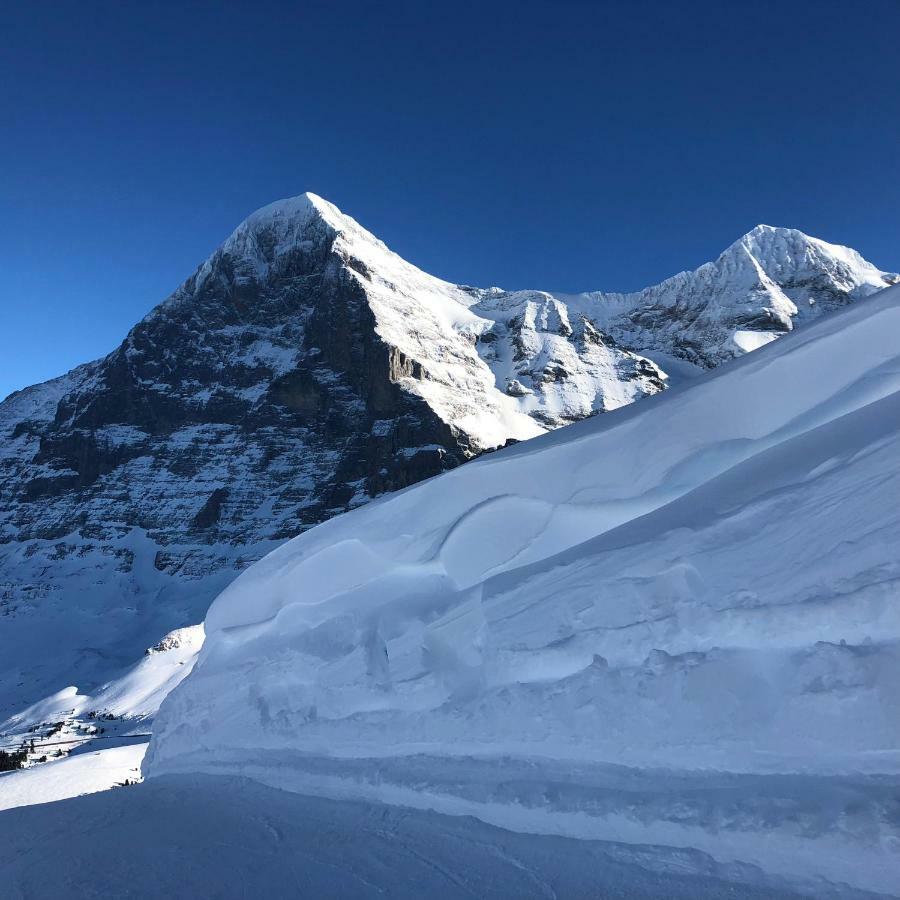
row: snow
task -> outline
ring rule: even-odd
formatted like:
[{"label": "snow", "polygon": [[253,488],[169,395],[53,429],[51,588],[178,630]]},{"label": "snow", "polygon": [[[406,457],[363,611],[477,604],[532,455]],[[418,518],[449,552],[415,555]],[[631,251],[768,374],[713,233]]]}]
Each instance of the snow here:
[{"label": "snow", "polygon": [[[850,250],[788,229],[758,226],[705,266],[633,294],[482,290],[452,284],[420,271],[322,198],[304,194],[251,215],[165,305],[187,303],[228,253],[238,285],[275,278],[289,254],[322,252],[329,277],[355,287],[390,355],[391,381],[423,399],[460,438],[464,456],[536,435],[599,412],[620,412],[504,452],[323,527],[271,556],[225,592],[209,615],[212,638],[198,670],[166,703],[148,771],[241,773],[283,788],[471,815],[519,831],[696,849],[807,884],[815,877],[887,891],[896,884],[898,724],[897,526],[896,292],[870,300],[826,326],[814,321],[897,281]],[[111,743],[141,739],[165,697],[187,677],[201,650],[202,628],[172,629],[202,617],[209,599],[252,559],[274,546],[303,497],[234,500],[233,529],[212,545],[178,534],[216,488],[241,485],[259,468],[261,454],[227,423],[185,425],[152,446],[141,428],[108,423],[93,434],[105,446],[143,448],[119,469],[119,483],[31,506],[3,524],[1,737],[16,746],[34,726],[61,727],[70,756],[38,765],[49,736],[40,737],[28,769],[0,778],[0,805],[37,802],[111,786],[137,765],[136,749]],[[213,376],[176,386],[196,407],[240,397],[253,404],[302,358],[306,309],[290,319],[196,331]],[[104,394],[96,363],[14,395],[0,406],[0,459],[10,485],[67,476],[38,459],[41,423],[52,422],[66,397],[85,403]],[[271,464],[305,492],[329,475],[293,437],[294,452]],[[214,461],[188,480],[165,468],[170,451],[215,446]],[[155,511],[151,530],[136,528],[118,500],[137,484]],[[761,355],[698,380],[707,369],[758,348]],[[73,518],[72,507],[103,526],[102,544]],[[93,744],[91,712],[116,716]],[[664,390],[672,396],[623,413],[621,407]],[[155,374],[143,383],[162,396],[176,387]],[[261,369],[244,381],[228,381],[234,366]],[[426,443],[397,450],[402,458],[439,448]],[[361,479],[347,505],[369,499]],[[374,431],[388,437],[397,423],[384,418]],[[321,384],[337,391],[337,378],[316,371]]]},{"label": "snow", "polygon": [[0,810],[51,802],[107,790],[126,781],[140,780],[140,765],[148,744],[144,739],[140,742],[98,750],[94,749],[35,767],[0,774]]},{"label": "snow", "polygon": [[638,354],[653,362],[663,373],[666,379],[667,387],[673,387],[703,375],[705,370],[699,366],[686,360],[671,355],[662,351],[650,349],[641,349]]},{"label": "snow", "polygon": [[125,779],[135,780],[147,743],[148,730],[162,700],[191,670],[203,641],[203,626],[199,625],[175,630],[164,637],[135,664],[120,672],[93,691],[81,693],[73,684],[29,706],[19,709],[0,724],[0,745],[7,750],[13,750],[34,741],[34,749],[27,754],[26,768],[0,777],[0,809],[54,800],[109,788]]},{"label": "snow", "polygon": [[821,876],[831,884],[893,893],[900,885],[900,825],[890,810],[900,797],[900,570],[895,556],[900,536],[900,288],[890,288],[717,370],[647,401],[510,448],[329,521],[274,551],[239,577],[216,599],[206,619],[207,638],[193,672],[163,701],[143,768],[150,777],[187,773],[242,775],[303,792],[378,800],[469,815],[516,830],[702,849],[723,864],[748,864],[807,887]]},{"label": "snow", "polygon": [[735,330],[733,337],[734,343],[744,352],[751,352],[764,346],[780,336],[778,332],[762,332],[743,330]]},{"label": "snow", "polygon": [[[787,900],[801,896],[782,880],[772,879],[748,866],[723,866],[701,852],[513,833],[471,819],[357,801],[336,801],[291,794],[238,778],[168,777],[93,796],[0,813],[0,870],[3,874],[3,896],[12,900],[29,897],[274,897],[511,898],[600,897],[627,900],[720,900]],[[821,882],[807,895],[821,899],[859,896],[848,889],[837,893]]]}]

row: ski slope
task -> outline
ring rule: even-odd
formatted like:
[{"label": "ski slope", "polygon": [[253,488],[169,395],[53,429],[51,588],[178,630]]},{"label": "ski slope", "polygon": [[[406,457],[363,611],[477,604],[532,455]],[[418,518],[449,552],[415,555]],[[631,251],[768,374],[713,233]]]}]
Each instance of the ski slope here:
[{"label": "ski slope", "polygon": [[726,366],[634,407],[516,446],[332,520],[280,548],[243,573],[213,604],[206,621],[207,638],[193,672],[163,702],[143,768],[148,776],[192,772],[240,774],[299,791],[372,799],[468,814],[517,830],[701,849],[724,863],[750,863],[778,877],[893,893],[900,891],[900,829],[893,810],[900,799],[900,560],[900,288],[890,288]]}]

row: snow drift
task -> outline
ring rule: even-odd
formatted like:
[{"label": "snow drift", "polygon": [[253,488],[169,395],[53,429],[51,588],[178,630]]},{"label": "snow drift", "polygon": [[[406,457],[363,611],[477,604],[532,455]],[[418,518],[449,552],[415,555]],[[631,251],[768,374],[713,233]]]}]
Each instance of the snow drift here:
[{"label": "snow drift", "polygon": [[[900,287],[890,289],[658,398],[509,449],[330,521],[279,548],[247,571],[215,600],[206,621],[207,638],[194,671],[163,703],[144,767],[149,776],[189,771],[239,773],[309,791],[367,796],[476,814],[508,827],[694,846],[730,858],[759,862],[782,874],[826,877],[884,890],[899,883],[896,777],[900,764],[900,400]],[[642,768],[643,802],[635,805],[629,772]]]},{"label": "snow drift", "polygon": [[163,708],[150,758],[150,772],[176,767],[179,760],[269,748],[355,755],[437,750],[443,753],[500,750],[632,762],[774,770],[809,765],[856,769],[895,765],[900,707],[890,684],[900,632],[898,585],[900,380],[900,290],[895,288],[664,398],[521,445],[331,521],[279,548],[236,580],[215,602],[206,620],[207,640],[195,671]]}]

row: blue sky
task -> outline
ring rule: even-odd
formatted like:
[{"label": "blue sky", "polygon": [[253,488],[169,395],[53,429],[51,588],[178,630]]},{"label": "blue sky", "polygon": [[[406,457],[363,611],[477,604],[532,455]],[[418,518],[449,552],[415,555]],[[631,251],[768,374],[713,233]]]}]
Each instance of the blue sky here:
[{"label": "blue sky", "polygon": [[255,3],[78,3],[59,0],[6,6],[0,72],[0,272],[0,396],[110,351],[138,319],[173,290],[250,211],[275,199],[311,189],[337,204],[414,263],[439,276],[471,284],[554,289],[635,289],[707,260],[758,222],[788,225],[858,249],[881,268],[900,269],[900,52],[900,2],[818,0],[557,2]]}]

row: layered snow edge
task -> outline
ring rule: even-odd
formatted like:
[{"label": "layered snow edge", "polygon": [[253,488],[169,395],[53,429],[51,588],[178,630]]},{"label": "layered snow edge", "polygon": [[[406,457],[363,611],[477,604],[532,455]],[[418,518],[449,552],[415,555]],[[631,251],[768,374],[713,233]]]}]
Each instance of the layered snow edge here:
[{"label": "layered snow edge", "polygon": [[[599,837],[641,825],[636,834],[708,848],[802,878],[819,869],[831,879],[885,890],[900,871],[900,835],[889,811],[900,771],[900,574],[895,551],[900,541],[900,288],[892,288],[667,395],[499,453],[330,521],[273,552],[245,573],[218,598],[206,619],[208,637],[194,671],[164,702],[144,766],[148,776],[189,771],[241,774],[303,790],[478,812],[497,824]],[[707,777],[725,771],[763,779],[742,798],[763,791],[757,814],[725,826],[701,817],[694,831],[678,833],[679,802],[660,799],[651,813],[636,812],[629,789],[610,807],[591,797],[599,785],[645,777],[626,773],[661,772],[654,796],[688,772]],[[862,816],[856,825],[823,825],[811,844],[792,814],[775,826],[772,817],[787,804],[785,776],[823,779],[805,814],[816,820],[837,804]],[[483,768],[498,759],[520,790]],[[846,780],[855,778],[866,799],[849,800]],[[794,849],[773,853],[772,832]]]}]

